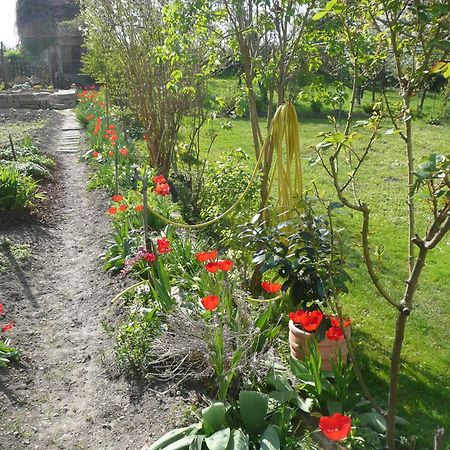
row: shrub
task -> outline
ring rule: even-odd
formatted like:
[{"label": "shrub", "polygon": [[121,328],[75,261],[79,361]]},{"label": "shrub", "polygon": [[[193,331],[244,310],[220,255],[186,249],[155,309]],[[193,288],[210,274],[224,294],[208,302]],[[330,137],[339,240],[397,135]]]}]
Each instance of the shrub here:
[{"label": "shrub", "polygon": [[[246,188],[251,177],[251,171],[245,167],[249,157],[242,149],[238,149],[221,158],[216,164],[207,167],[200,203],[202,206],[201,219],[205,221],[220,215],[229,208]],[[259,195],[259,182],[255,181],[246,195],[232,212],[218,222],[206,229],[208,233],[218,238],[224,247],[237,248],[241,247],[239,242],[236,238],[238,226],[247,222],[249,218],[258,210]]]},{"label": "shrub", "polygon": [[37,200],[45,199],[45,197],[38,189],[38,183],[29,176],[21,174],[16,168],[6,166],[0,166],[0,210],[22,210],[28,208],[34,208]]}]

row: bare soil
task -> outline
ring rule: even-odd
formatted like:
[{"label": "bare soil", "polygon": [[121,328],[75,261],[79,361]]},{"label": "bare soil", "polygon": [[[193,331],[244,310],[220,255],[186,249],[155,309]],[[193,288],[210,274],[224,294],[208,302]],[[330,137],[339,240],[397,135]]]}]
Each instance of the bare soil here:
[{"label": "bare soil", "polygon": [[[109,220],[105,213],[109,200],[104,192],[86,192],[88,173],[86,166],[78,161],[84,145],[81,139],[80,153],[61,153],[57,151],[64,113],[45,112],[45,127],[33,131],[37,140],[57,162],[52,182],[44,187],[49,198],[37,214],[12,220],[4,215],[0,218],[0,239],[5,236],[15,243],[28,243],[32,250],[31,260],[25,265],[17,263],[11,254],[9,271],[0,274],[0,303],[4,304],[6,315],[1,322],[13,320],[16,328],[10,333],[12,344],[22,350],[21,361],[10,368],[0,370],[0,449],[138,449],[175,425],[184,411],[182,397],[163,396],[139,384],[131,384],[118,373],[113,356],[114,336],[105,331],[118,319],[110,301],[120,289],[119,282],[102,272],[100,259],[110,228]],[[20,113],[3,111],[0,119],[2,125],[43,116],[43,112],[29,111]]]}]

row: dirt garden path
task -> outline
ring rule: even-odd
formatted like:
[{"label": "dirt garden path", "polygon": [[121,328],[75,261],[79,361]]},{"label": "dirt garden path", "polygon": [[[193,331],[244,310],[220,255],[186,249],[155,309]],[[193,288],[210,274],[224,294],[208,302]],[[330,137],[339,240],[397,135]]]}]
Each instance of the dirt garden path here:
[{"label": "dirt garden path", "polygon": [[31,266],[24,269],[11,259],[11,270],[0,275],[0,300],[10,312],[16,326],[13,335],[14,345],[22,350],[22,361],[9,369],[0,371],[0,449],[18,450],[25,449],[140,449],[148,438],[152,440],[173,425],[174,416],[182,412],[176,398],[158,398],[149,391],[133,387],[116,373],[112,352],[114,341],[101,324],[113,318],[110,301],[119,288],[118,283],[102,272],[99,258],[109,229],[108,218],[104,213],[108,204],[107,196],[98,192],[87,192],[87,167],[77,162],[83,146],[83,134],[71,111],[65,111],[63,117],[59,146],[51,155],[57,159],[58,193],[52,201],[52,214],[55,219],[51,225],[25,224],[1,231],[0,235],[31,244],[33,254]]}]

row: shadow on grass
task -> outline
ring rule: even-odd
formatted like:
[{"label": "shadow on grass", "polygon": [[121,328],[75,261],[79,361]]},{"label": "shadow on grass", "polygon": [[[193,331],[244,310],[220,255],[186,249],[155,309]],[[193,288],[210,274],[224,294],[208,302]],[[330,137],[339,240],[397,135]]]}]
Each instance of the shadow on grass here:
[{"label": "shadow on grass", "polygon": [[[449,410],[450,400],[450,391],[447,387],[449,380],[445,381],[428,370],[408,361],[407,354],[403,354],[399,377],[398,407],[397,414],[409,422],[409,427],[399,426],[398,431],[401,435],[417,436],[416,450],[432,449],[433,437],[436,429],[447,425],[447,431],[444,442],[448,444],[450,440],[448,425],[450,418]],[[381,406],[386,407],[389,385],[388,380],[390,367],[388,363],[390,359],[390,349],[380,340],[374,339],[372,335],[367,334],[359,330],[355,331],[352,335],[353,342],[363,342],[370,346],[370,354],[365,353],[361,344],[356,345],[357,358],[367,385],[374,396],[380,400]],[[373,357],[374,354],[379,356],[375,361]]]}]

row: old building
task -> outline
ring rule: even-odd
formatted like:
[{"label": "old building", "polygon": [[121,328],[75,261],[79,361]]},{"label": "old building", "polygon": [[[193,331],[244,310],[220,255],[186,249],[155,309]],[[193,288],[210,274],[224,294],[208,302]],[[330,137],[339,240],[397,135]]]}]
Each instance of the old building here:
[{"label": "old building", "polygon": [[57,87],[64,87],[77,80],[81,65],[81,53],[82,35],[76,19],[79,13],[79,7],[76,0],[17,0],[17,27],[22,45],[33,55],[36,61],[47,66],[48,82]]}]

